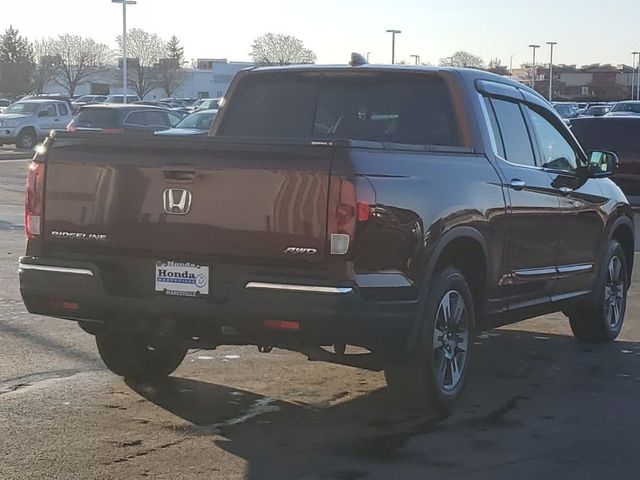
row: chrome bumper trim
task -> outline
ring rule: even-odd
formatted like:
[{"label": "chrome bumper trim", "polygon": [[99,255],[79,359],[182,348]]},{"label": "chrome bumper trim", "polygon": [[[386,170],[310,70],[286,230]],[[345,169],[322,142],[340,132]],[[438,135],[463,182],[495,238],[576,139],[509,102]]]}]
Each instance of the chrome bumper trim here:
[{"label": "chrome bumper trim", "polygon": [[247,289],[274,290],[283,291],[289,291],[311,293],[336,294],[345,294],[350,293],[354,290],[349,287],[335,287],[315,286],[305,285],[283,284],[275,283],[253,282],[248,282],[245,287]]},{"label": "chrome bumper trim", "polygon": [[61,273],[79,275],[90,276],[94,276],[93,272],[88,269],[75,268],[54,266],[19,263],[19,271],[28,270],[44,271],[45,272]]}]

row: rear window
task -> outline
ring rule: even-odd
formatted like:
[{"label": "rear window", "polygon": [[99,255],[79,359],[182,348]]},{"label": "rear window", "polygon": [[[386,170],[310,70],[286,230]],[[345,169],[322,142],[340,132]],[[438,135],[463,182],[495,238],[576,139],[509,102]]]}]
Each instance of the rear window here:
[{"label": "rear window", "polygon": [[587,119],[573,122],[571,130],[586,151],[598,149],[609,150],[616,152],[640,152],[640,122],[632,118],[601,118],[597,119]]},{"label": "rear window", "polygon": [[460,138],[448,88],[443,79],[435,76],[387,73],[348,75],[295,73],[259,75],[248,77],[239,85],[218,132],[222,136],[238,136],[279,138],[346,139],[428,145],[460,146]]},{"label": "rear window", "polygon": [[118,111],[107,108],[84,108],[86,109],[81,109],[76,118],[74,123],[79,128],[116,128],[120,127]]}]

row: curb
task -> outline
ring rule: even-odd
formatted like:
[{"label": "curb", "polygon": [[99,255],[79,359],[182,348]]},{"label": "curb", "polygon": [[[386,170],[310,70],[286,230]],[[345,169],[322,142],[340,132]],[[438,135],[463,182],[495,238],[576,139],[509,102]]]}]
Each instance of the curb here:
[{"label": "curb", "polygon": [[34,151],[4,151],[0,150],[0,159],[14,159],[18,160],[23,159],[31,159],[34,155]]}]

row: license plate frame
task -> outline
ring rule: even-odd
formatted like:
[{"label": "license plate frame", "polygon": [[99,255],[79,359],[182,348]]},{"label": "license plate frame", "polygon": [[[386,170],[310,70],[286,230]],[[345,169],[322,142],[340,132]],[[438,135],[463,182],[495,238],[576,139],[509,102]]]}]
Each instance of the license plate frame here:
[{"label": "license plate frame", "polygon": [[155,272],[154,281],[156,293],[171,296],[194,297],[201,297],[209,295],[211,267],[207,265],[198,264],[191,262],[181,262],[166,260],[159,260],[155,262]]}]

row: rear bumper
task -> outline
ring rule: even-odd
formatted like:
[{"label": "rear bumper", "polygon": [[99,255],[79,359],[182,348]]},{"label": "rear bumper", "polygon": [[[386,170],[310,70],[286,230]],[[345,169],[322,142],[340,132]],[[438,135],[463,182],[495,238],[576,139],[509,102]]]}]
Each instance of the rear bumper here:
[{"label": "rear bumper", "polygon": [[[20,290],[25,304],[30,313],[95,322],[113,330],[132,330],[153,331],[166,328],[189,337],[207,338],[211,344],[248,344],[286,346],[290,344],[325,345],[340,343],[358,345],[373,349],[400,349],[407,341],[417,316],[418,300],[376,300],[376,292],[387,298],[395,298],[378,283],[375,289],[364,288],[351,281],[329,283],[320,279],[253,273],[251,267],[217,266],[211,273],[218,277],[209,296],[192,298],[168,296],[153,291],[152,261],[141,260],[129,271],[125,286],[114,291],[112,273],[97,263],[59,261],[24,256],[19,263]],[[284,332],[265,328],[264,320],[298,321],[299,330]],[[399,287],[388,287],[396,294]]]}]

